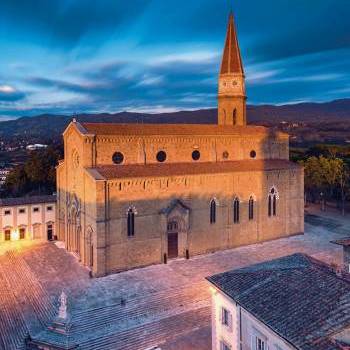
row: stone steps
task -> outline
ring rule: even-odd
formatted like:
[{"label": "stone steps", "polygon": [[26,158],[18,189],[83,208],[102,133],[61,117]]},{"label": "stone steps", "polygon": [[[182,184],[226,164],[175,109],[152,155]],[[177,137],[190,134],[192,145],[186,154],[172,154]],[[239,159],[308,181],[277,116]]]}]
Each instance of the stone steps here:
[{"label": "stone steps", "polygon": [[4,270],[2,267],[3,263],[3,258],[0,261],[0,348],[8,350],[23,349],[24,347],[24,339],[28,333],[25,321],[21,312],[18,308],[17,300],[9,287],[5,278],[5,274],[10,272]]},{"label": "stone steps", "polygon": [[53,306],[49,297],[33,274],[28,265],[23,258],[17,256],[17,254],[12,251],[8,251],[5,255],[2,265],[3,275],[6,280],[8,286],[16,298],[17,303],[21,305],[22,314],[26,322],[27,326],[32,333],[42,329],[48,325],[55,315],[55,307]]},{"label": "stone steps", "polygon": [[154,293],[143,298],[135,298],[127,301],[124,307],[119,304],[102,308],[94,309],[74,315],[73,319],[72,332],[77,333],[83,333],[92,330],[96,333],[100,331],[103,333],[110,332],[114,330],[121,330],[129,328],[139,324],[144,324],[168,317],[175,314],[179,314],[191,309],[197,309],[203,307],[209,306],[208,290],[205,282],[200,282],[192,285],[187,288],[172,289],[171,291],[165,291]]},{"label": "stone steps", "polygon": [[191,331],[207,326],[210,321],[210,307],[204,307],[195,311],[191,311],[179,314],[144,325],[144,324],[137,327],[113,334],[103,338],[97,338],[81,344],[81,349],[86,350],[90,350],[94,349],[99,350],[107,350],[111,349],[118,350],[143,350],[152,347],[160,346],[164,343],[181,335],[187,334]]}]

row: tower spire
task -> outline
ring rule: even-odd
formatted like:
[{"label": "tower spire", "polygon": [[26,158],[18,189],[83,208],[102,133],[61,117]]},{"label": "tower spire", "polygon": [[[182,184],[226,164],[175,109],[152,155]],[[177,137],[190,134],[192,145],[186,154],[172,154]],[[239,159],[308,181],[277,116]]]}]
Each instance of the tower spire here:
[{"label": "tower spire", "polygon": [[221,67],[221,74],[228,74],[233,73],[244,74],[244,72],[241,55],[238,42],[236,30],[235,28],[233,12],[231,10],[229,17],[229,22],[227,30],[225,45],[223,57]]},{"label": "tower spire", "polygon": [[218,110],[218,123],[221,125],[225,125],[242,126],[246,125],[246,106],[245,83],[244,70],[235,27],[233,13],[231,12],[229,16],[229,20],[228,24],[225,44],[221,66],[219,79]]}]

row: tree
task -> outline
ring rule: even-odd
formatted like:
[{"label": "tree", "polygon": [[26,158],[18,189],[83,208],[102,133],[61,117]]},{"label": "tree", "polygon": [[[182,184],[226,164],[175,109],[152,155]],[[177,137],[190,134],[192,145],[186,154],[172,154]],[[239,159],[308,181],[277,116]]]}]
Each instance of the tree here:
[{"label": "tree", "polygon": [[24,165],[17,166],[8,176],[4,185],[5,195],[10,196],[22,196],[28,194],[49,194],[55,191],[56,187],[56,172],[55,168],[62,153],[61,149],[57,147],[49,147],[46,149],[37,151],[30,153],[29,157]]},{"label": "tree", "polygon": [[349,186],[349,170],[345,162],[339,158],[327,158],[323,156],[317,157],[311,157],[300,163],[304,166],[305,180],[305,190],[311,197],[313,201],[318,197],[320,197],[323,209],[325,204],[326,199],[336,199],[337,190],[340,194],[343,214],[345,211],[345,203],[347,194],[347,190]]},{"label": "tree", "polygon": [[350,174],[348,166],[343,162],[340,168],[339,175],[339,177],[338,184],[339,182],[341,201],[341,206],[342,214],[344,217],[345,213],[345,206],[347,194],[349,190],[350,185],[349,181],[350,177]]},{"label": "tree", "polygon": [[4,189],[6,194],[10,194],[13,196],[20,196],[24,193],[25,193],[30,189],[29,185],[29,181],[23,165],[20,165],[16,167],[8,174],[4,185]]},{"label": "tree", "polygon": [[315,157],[310,157],[305,161],[301,161],[300,164],[304,166],[304,170],[306,199],[308,194],[311,198],[311,201],[314,202],[318,198],[320,193],[324,188],[324,180],[322,176],[321,166],[319,160],[319,158]]}]

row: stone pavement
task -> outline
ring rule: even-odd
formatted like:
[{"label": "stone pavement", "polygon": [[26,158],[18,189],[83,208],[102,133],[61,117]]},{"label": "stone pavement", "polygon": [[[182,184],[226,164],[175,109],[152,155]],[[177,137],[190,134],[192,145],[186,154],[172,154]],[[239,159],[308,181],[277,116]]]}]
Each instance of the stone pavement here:
[{"label": "stone pavement", "polygon": [[[298,252],[303,252],[330,263],[341,261],[341,247],[331,244],[330,241],[350,235],[350,216],[343,217],[334,211],[321,213],[315,208],[309,208],[306,216],[305,235],[288,238],[215,253],[186,260],[171,260],[168,265],[159,265],[126,272],[97,279],[90,279],[87,270],[78,264],[74,256],[52,243],[18,243],[0,246],[0,282],[0,349],[16,349],[23,339],[23,335],[35,331],[41,325],[45,325],[57,306],[57,298],[63,289],[68,295],[71,312],[76,322],[73,326],[78,337],[82,337],[83,349],[129,349],[144,350],[150,347],[159,346],[164,350],[207,350],[211,349],[210,330],[210,297],[208,285],[204,278],[209,275]],[[84,335],[89,332],[94,334],[95,340],[84,343]],[[7,343],[6,337],[13,335],[11,343]],[[15,318],[18,325],[14,325],[10,318]],[[29,285],[31,289],[23,288],[24,284]],[[43,298],[42,305],[37,302]]]}]

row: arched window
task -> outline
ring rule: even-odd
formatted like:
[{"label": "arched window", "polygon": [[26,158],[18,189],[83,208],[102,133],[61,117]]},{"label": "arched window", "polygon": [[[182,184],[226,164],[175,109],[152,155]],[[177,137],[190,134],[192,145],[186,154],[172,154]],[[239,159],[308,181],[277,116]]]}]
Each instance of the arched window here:
[{"label": "arched window", "polygon": [[236,107],[233,111],[233,125],[236,125],[237,123],[237,111]]},{"label": "arched window", "polygon": [[250,197],[249,202],[249,220],[253,220],[254,218],[254,201],[253,197]]},{"label": "arched window", "polygon": [[268,215],[269,217],[278,215],[277,214],[277,204],[278,194],[275,188],[274,187],[270,190],[268,198]]},{"label": "arched window", "polygon": [[210,223],[213,224],[216,222],[216,201],[213,199],[210,204]]},{"label": "arched window", "polygon": [[128,211],[127,218],[127,229],[128,237],[131,237],[135,235],[135,213],[133,209],[131,207]]},{"label": "arched window", "polygon": [[234,223],[239,223],[240,217],[240,207],[239,209],[240,205],[238,197],[237,199],[236,197],[233,203],[233,219]]},{"label": "arched window", "polygon": [[225,125],[226,123],[226,110],[224,109],[222,109],[223,119]]}]

